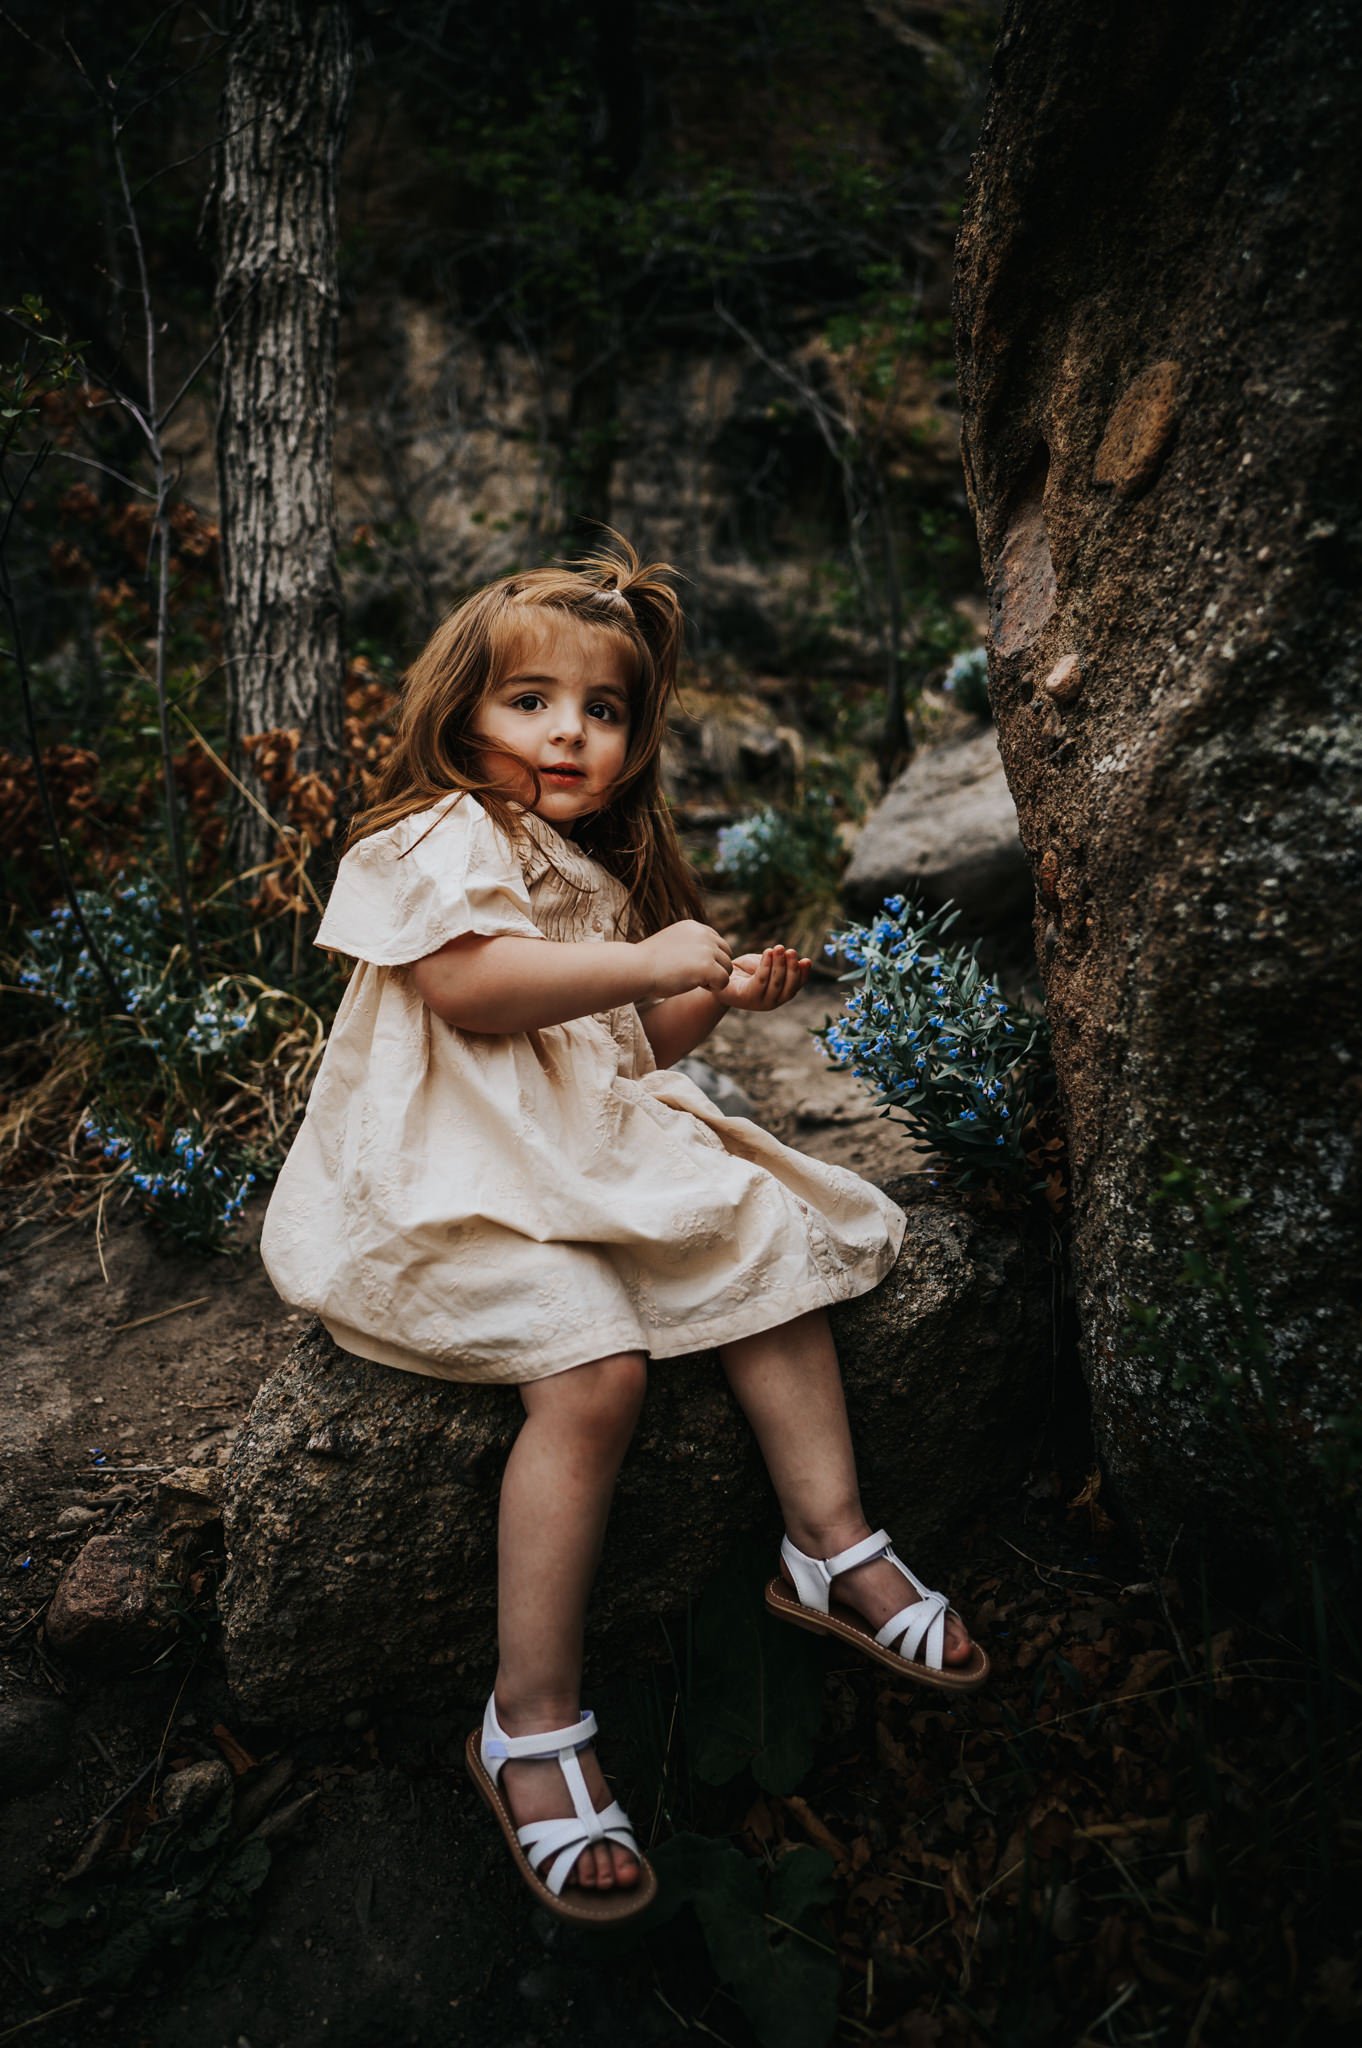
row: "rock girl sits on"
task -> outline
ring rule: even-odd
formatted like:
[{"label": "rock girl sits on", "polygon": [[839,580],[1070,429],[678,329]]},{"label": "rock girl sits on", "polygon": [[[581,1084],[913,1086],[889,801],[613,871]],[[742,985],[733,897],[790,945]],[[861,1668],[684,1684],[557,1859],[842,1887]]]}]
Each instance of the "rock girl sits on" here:
[{"label": "rock girl sits on", "polygon": [[599,1769],[594,1718],[579,1709],[584,1613],[616,1477],[641,1407],[647,1366],[713,1346],[758,1441],[782,1511],[786,1541],[765,1598],[776,1614],[855,1646],[905,1678],[960,1691],[982,1683],[989,1663],[944,1598],[916,1580],[863,1515],[827,1305],[869,1291],[893,1265],[906,1221],[894,1202],[849,1171],[805,1158],[745,1119],[726,1117],[672,1067],[731,1011],[774,1010],[804,986],[811,964],[780,944],[737,957],[707,923],[659,788],[659,757],[676,675],[682,616],[664,564],[645,567],[622,540],[617,551],[498,580],[455,609],[410,669],[393,747],[371,806],[353,823],[317,943],[356,960],[301,1127],[270,1201],[261,1251],[284,1300],[315,1312],[341,1348],[375,1363],[455,1381],[515,1384],[526,1412],[501,1481],[498,1569],[499,1664],[482,1728],[469,1737],[469,1768],[530,1888],[562,1918],[598,1922],[630,1917],[652,1898],[656,1881]]}]

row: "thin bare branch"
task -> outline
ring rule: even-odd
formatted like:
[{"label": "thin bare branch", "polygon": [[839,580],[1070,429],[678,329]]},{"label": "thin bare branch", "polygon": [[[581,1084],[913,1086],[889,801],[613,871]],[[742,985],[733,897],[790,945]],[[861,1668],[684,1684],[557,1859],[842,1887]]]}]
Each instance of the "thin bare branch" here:
[{"label": "thin bare branch", "polygon": [[256,278],[234,306],[226,323],[219,329],[210,345],[193,367],[156,423],[158,434],[167,426],[181,402],[200,374],[220,348],[232,324],[258,288],[260,279]]},{"label": "thin bare branch", "polygon": [[126,488],[141,496],[154,500],[156,493],[110,465],[67,449],[54,447],[51,454],[58,459],[71,461],[81,466],[89,467],[117,481]]},{"label": "thin bare branch", "polygon": [[196,162],[205,155],[210,155],[219,148],[222,142],[241,129],[227,131],[221,135],[215,135],[211,141],[187,155],[150,173],[134,191],[132,196],[135,202],[159,179]]}]

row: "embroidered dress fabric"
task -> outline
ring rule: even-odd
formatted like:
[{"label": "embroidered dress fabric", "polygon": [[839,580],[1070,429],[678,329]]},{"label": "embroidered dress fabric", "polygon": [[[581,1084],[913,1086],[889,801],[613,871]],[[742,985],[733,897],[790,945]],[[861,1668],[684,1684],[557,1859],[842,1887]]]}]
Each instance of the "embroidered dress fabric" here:
[{"label": "embroidered dress fabric", "polygon": [[358,962],[340,1005],[301,1126],[270,1200],[260,1249],[272,1283],[288,1304],[315,1312],[341,1348],[378,1363],[456,1381],[525,1382],[627,1349],[667,1358],[739,1338],[872,1288],[893,1264],[906,1222],[898,1205],[852,1172],[806,1158],[746,1119],[725,1116],[684,1076],[657,1067],[634,1004],[540,1030],[501,1035],[466,1033],[436,1018],[414,990],[409,966],[463,933],[591,942],[622,936],[625,890],[614,877],[529,811],[524,845],[513,845],[473,796],[454,796],[361,841],[344,856],[316,942]]}]

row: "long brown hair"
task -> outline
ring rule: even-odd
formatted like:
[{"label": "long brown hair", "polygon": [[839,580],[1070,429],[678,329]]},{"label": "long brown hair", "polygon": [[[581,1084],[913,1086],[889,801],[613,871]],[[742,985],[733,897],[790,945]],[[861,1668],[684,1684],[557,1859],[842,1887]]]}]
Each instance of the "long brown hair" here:
[{"label": "long brown hair", "polygon": [[[525,625],[538,617],[574,630],[607,635],[626,656],[630,727],[625,761],[607,806],[579,821],[573,841],[623,883],[629,898],[630,935],[643,937],[674,921],[704,914],[699,888],[679,846],[661,787],[659,763],[681,646],[683,615],[665,563],[644,564],[625,538],[606,528],[611,547],[571,563],[509,575],[485,587],[450,612],[407,672],[394,740],[371,804],[354,818],[345,837],[346,848],[459,790],[474,795],[514,844],[524,840],[523,809],[482,770],[472,724],[486,697],[511,670]],[[537,805],[543,788],[529,763]]]}]

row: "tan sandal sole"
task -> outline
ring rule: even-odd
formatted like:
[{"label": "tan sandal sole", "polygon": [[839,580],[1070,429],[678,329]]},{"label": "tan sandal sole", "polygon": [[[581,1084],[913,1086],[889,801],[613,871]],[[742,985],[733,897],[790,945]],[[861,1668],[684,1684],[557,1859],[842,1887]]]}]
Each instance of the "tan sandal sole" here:
[{"label": "tan sandal sole", "polygon": [[765,1590],[765,1606],[776,1616],[812,1633],[833,1637],[865,1655],[900,1677],[946,1692],[972,1692],[983,1685],[991,1673],[989,1657],[976,1642],[970,1663],[935,1671],[916,1660],[906,1659],[877,1642],[868,1624],[851,1610],[834,1602],[826,1616],[804,1607],[779,1577],[769,1582]]},{"label": "tan sandal sole", "polygon": [[580,1925],[610,1925],[636,1917],[652,1904],[658,1889],[655,1872],[640,1851],[640,1876],[635,1886],[614,1888],[595,1895],[579,1885],[565,1889],[564,1895],[555,1895],[534,1870],[516,1836],[516,1824],[497,1787],[481,1763],[480,1751],[482,1730],[472,1731],[466,1742],[466,1764],[471,1779],[496,1818],[525,1883],[540,1905],[558,1918]]}]

